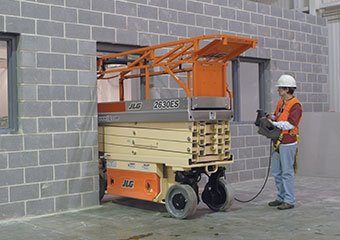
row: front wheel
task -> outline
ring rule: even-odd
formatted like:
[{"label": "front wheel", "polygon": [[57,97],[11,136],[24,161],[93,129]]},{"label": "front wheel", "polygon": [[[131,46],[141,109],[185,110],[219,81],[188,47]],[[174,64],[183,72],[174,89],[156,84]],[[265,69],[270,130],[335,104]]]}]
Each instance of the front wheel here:
[{"label": "front wheel", "polygon": [[232,187],[228,184],[227,184],[225,180],[221,178],[220,178],[215,181],[211,182],[209,181],[206,185],[204,190],[202,194],[202,199],[203,201],[211,210],[216,211],[224,211],[231,207],[232,203],[233,203],[234,195]]},{"label": "front wheel", "polygon": [[191,216],[196,212],[197,204],[197,197],[196,193],[193,188],[189,185],[185,184],[177,184],[170,187],[166,195],[165,204],[167,210],[172,216],[176,218],[183,219],[187,218]]}]

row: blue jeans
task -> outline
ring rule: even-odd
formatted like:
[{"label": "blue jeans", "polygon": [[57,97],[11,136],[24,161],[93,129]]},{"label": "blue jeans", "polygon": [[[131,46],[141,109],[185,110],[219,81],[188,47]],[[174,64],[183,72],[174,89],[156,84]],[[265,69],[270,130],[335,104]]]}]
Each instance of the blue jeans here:
[{"label": "blue jeans", "polygon": [[275,179],[275,182],[278,192],[276,200],[290,204],[295,204],[294,185],[294,166],[293,168],[297,145],[298,144],[290,145],[281,144],[279,147],[279,153],[275,152],[272,155],[272,174]]}]

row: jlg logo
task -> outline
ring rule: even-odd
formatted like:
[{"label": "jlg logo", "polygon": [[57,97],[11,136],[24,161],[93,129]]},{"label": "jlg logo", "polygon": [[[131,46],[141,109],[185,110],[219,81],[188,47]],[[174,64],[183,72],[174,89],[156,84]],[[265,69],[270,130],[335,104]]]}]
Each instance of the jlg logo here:
[{"label": "jlg logo", "polygon": [[143,103],[141,102],[134,102],[130,103],[130,104],[128,108],[129,111],[141,110]]},{"label": "jlg logo", "polygon": [[132,180],[124,180],[122,186],[124,188],[134,188],[134,181]]}]

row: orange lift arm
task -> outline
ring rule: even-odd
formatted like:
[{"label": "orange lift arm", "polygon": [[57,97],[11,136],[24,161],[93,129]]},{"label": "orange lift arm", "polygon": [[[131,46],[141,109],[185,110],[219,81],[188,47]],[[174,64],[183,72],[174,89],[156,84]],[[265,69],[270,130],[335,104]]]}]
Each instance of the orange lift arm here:
[{"label": "orange lift arm", "polygon": [[[225,97],[227,93],[232,101],[232,94],[226,82],[226,67],[227,61],[241,54],[248,49],[256,47],[256,40],[254,39],[219,34],[217,35],[201,36],[137,49],[120,53],[99,57],[97,61],[97,76],[98,80],[107,80],[115,77],[119,77],[120,93],[120,100],[124,102],[124,79],[130,79],[144,77],[146,85],[145,94],[147,101],[150,97],[150,77],[167,74],[171,76],[185,92],[187,97],[200,96],[206,96]],[[106,64],[111,60],[124,58],[128,60],[131,55],[138,56],[137,59],[127,63],[127,66],[121,66],[111,69],[107,69]],[[181,73],[186,73],[186,83],[180,78],[184,75],[177,76]]]}]

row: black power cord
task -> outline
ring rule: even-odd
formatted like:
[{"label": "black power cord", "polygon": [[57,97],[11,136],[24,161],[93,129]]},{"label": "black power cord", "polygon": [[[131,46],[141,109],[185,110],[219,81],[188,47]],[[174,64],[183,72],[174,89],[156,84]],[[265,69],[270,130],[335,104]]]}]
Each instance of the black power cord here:
[{"label": "black power cord", "polygon": [[268,168],[266,177],[263,184],[261,188],[257,194],[251,198],[247,200],[243,200],[239,199],[235,196],[234,198],[237,202],[246,203],[250,202],[257,198],[262,192],[266,185],[267,181],[269,177],[271,166],[271,162],[272,148],[272,144],[270,144],[270,154],[268,164]]}]

